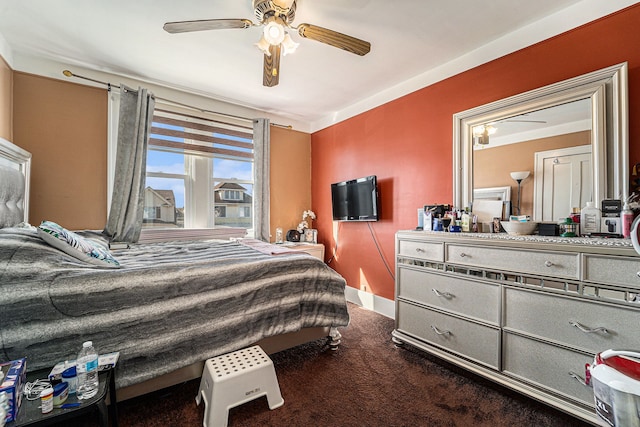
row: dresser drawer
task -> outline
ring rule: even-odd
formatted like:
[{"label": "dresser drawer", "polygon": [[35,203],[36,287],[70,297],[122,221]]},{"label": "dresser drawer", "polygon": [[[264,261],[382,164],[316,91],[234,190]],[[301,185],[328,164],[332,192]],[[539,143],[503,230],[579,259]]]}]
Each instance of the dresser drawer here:
[{"label": "dresser drawer", "polygon": [[629,287],[640,288],[640,258],[626,257],[604,256],[589,254],[584,254],[584,276],[583,280],[591,282],[606,284],[611,284]]},{"label": "dresser drawer", "polygon": [[614,306],[539,292],[535,292],[505,287],[504,328],[511,329],[595,353],[611,348],[628,348],[631,343],[638,343],[638,320],[640,316],[640,309],[621,306]]},{"label": "dresser drawer", "polygon": [[481,320],[499,325],[500,289],[498,285],[467,279],[463,279],[436,273],[400,267],[398,272],[397,297],[406,299]]},{"label": "dresser drawer", "polygon": [[555,277],[578,279],[578,263],[579,255],[556,252],[536,251],[517,249],[513,248],[509,249],[486,247],[446,244],[446,262],[470,266],[480,267],[486,269],[503,270],[525,274],[545,275]]},{"label": "dresser drawer", "polygon": [[400,240],[398,243],[398,256],[404,256],[421,259],[439,262],[444,262],[444,243],[422,242],[406,240]]},{"label": "dresser drawer", "polygon": [[585,372],[585,363],[593,363],[593,357],[509,333],[505,333],[503,337],[504,354],[503,361],[503,372],[536,386],[559,393],[581,403],[593,406],[594,402],[592,388],[584,385],[571,375],[575,374],[584,380]]},{"label": "dresser drawer", "polygon": [[445,349],[498,370],[499,364],[499,329],[486,326],[475,323],[400,301],[396,315],[397,329],[427,342],[441,347]]}]

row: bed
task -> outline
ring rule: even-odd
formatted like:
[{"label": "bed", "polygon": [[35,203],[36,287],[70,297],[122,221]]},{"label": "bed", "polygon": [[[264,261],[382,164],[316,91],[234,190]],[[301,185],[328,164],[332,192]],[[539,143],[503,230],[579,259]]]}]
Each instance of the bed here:
[{"label": "bed", "polygon": [[[349,318],[344,294],[345,282],[341,276],[311,255],[248,239],[228,241],[214,240],[170,242],[131,245],[129,249],[110,251],[118,265],[106,265],[74,256],[54,246],[43,237],[43,227],[33,227],[26,223],[27,213],[13,208],[19,198],[14,192],[28,190],[29,161],[23,160],[29,153],[23,152],[18,156],[7,156],[6,152],[16,152],[16,147],[6,141],[2,141],[0,155],[14,165],[0,164],[0,197],[12,201],[0,203],[0,340],[2,361],[26,357],[29,370],[51,367],[58,362],[74,358],[83,341],[91,339],[100,353],[120,351],[116,374],[119,401],[201,375],[203,360],[258,343],[269,353],[327,336],[334,348],[339,342],[337,328],[348,324]],[[96,247],[105,248],[106,241],[100,232],[85,231],[76,234]],[[21,176],[25,178],[24,183],[11,184]]]}]

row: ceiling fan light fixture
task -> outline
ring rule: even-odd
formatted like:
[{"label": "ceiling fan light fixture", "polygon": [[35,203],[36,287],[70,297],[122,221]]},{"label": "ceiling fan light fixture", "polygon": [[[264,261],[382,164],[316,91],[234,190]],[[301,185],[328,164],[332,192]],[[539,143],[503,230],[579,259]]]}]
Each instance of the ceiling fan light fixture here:
[{"label": "ceiling fan light fixture", "polygon": [[472,129],[473,136],[479,136],[483,134],[485,129],[484,125],[477,125],[479,126],[474,126]]},{"label": "ceiling fan light fixture", "polygon": [[474,136],[489,135],[493,135],[497,132],[497,128],[490,124],[486,125],[480,125],[473,127],[472,132]]},{"label": "ceiling fan light fixture", "polygon": [[270,56],[271,56],[271,54],[269,48],[270,45],[263,35],[260,40],[256,43],[254,45],[260,49],[265,55]]},{"label": "ceiling fan light fixture", "polygon": [[277,22],[271,20],[265,27],[263,33],[264,38],[269,44],[274,45],[278,45],[282,43],[285,37],[285,31],[283,26]]},{"label": "ceiling fan light fixture", "polygon": [[293,40],[288,33],[286,33],[282,43],[283,53],[284,56],[288,55],[286,54],[291,54],[295,52],[299,45],[299,43],[293,41]]},{"label": "ceiling fan light fixture", "polygon": [[291,8],[292,4],[293,4],[294,0],[272,0],[272,2],[274,5],[284,9],[288,9]]}]

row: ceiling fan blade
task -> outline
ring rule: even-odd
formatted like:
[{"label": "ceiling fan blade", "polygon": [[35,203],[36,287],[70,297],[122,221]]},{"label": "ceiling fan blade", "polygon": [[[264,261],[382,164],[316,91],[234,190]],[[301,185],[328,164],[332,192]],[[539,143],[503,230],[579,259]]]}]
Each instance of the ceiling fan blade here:
[{"label": "ceiling fan blade", "polygon": [[280,67],[280,62],[281,46],[279,45],[275,46],[271,44],[269,49],[271,54],[270,56],[265,54],[264,56],[263,79],[263,85],[267,87],[272,87],[278,85],[279,81]]},{"label": "ceiling fan blade", "polygon": [[165,23],[163,27],[165,31],[173,34],[178,33],[209,30],[228,29],[245,29],[254,25],[253,22],[247,19],[211,19],[207,20],[182,21]]},{"label": "ceiling fan blade", "polygon": [[369,42],[331,30],[321,27],[309,24],[300,24],[297,28],[299,34],[303,37],[315,40],[350,52],[358,55],[363,56],[369,53],[371,46]]}]

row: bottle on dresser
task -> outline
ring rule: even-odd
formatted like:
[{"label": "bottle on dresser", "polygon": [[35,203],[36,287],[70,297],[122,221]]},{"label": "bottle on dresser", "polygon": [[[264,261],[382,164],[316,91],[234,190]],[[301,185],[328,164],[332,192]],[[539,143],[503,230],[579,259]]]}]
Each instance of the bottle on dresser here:
[{"label": "bottle on dresser", "polygon": [[601,217],[601,213],[599,209],[593,205],[593,202],[586,202],[586,206],[582,208],[580,217],[581,229],[581,235],[589,235],[600,232]]},{"label": "bottle on dresser", "polygon": [[471,223],[471,218],[468,207],[465,207],[464,213],[461,214],[461,224],[462,232],[468,232],[470,231]]},{"label": "bottle on dresser", "polygon": [[572,207],[572,212],[569,217],[570,217],[573,222],[573,223],[577,224],[576,227],[576,235],[579,236],[581,235],[580,226],[581,213],[581,209],[576,207],[574,207],[573,209]]},{"label": "bottle on dresser", "polygon": [[624,238],[630,238],[631,228],[634,218],[634,214],[629,205],[628,202],[625,201],[623,208],[620,215],[621,217],[621,221],[622,225],[621,226],[622,234]]}]

